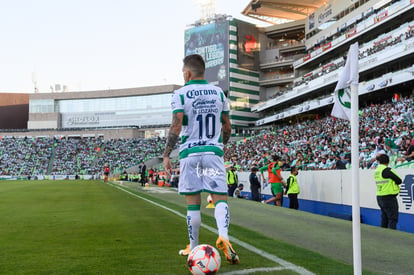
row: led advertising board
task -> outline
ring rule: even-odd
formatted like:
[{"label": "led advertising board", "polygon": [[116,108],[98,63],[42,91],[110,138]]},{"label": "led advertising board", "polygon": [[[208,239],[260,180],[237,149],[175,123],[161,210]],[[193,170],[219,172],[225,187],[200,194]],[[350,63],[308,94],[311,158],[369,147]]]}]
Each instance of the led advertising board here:
[{"label": "led advertising board", "polygon": [[200,54],[204,58],[206,65],[205,79],[212,84],[221,87],[226,93],[229,88],[229,77],[228,73],[229,64],[228,60],[229,60],[228,54],[229,50],[229,22],[224,20],[188,29],[185,32],[185,56],[192,54]]}]

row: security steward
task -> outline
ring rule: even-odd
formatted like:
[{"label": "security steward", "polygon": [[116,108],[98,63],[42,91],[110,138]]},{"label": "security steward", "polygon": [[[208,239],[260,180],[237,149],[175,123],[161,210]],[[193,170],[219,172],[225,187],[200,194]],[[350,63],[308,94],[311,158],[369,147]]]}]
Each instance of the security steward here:
[{"label": "security steward", "polygon": [[238,178],[235,167],[233,166],[231,166],[229,171],[227,172],[227,176],[228,192],[228,196],[234,197],[233,196],[235,191],[238,185]]},{"label": "security steward", "polygon": [[374,179],[376,184],[377,190],[377,202],[381,210],[381,227],[393,229],[396,229],[397,224],[398,220],[398,205],[397,196],[399,193],[400,189],[399,185],[402,183],[402,179],[398,175],[392,168],[388,167],[389,162],[389,158],[386,154],[382,154],[377,157],[379,164],[374,173]]},{"label": "security steward", "polygon": [[297,210],[299,206],[298,199],[298,195],[300,192],[300,188],[297,181],[298,169],[298,168],[294,166],[292,167],[291,168],[291,173],[287,180],[287,184],[285,194],[287,194],[289,199],[289,208]]}]

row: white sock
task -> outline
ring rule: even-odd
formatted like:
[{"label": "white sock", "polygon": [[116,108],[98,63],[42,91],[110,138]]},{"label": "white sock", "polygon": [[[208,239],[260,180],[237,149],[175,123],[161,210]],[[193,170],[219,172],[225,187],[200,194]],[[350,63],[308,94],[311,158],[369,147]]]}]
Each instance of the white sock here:
[{"label": "white sock", "polygon": [[197,246],[198,245],[199,237],[199,230],[201,222],[200,205],[189,205],[187,211],[187,224],[188,234],[190,242],[190,248],[191,250]]},{"label": "white sock", "polygon": [[227,201],[221,200],[216,203],[215,208],[215,217],[219,235],[222,236],[228,240],[229,239],[228,234],[228,230],[230,222],[230,213]]}]

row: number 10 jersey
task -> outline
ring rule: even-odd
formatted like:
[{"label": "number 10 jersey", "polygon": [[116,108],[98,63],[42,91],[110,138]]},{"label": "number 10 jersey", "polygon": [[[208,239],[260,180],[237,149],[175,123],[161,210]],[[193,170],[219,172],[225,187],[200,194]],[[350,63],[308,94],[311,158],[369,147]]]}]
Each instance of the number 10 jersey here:
[{"label": "number 10 jersey", "polygon": [[223,156],[222,129],[221,117],[223,113],[228,113],[229,109],[225,95],[221,88],[216,86],[210,85],[206,80],[191,80],[183,87],[175,91],[173,95],[171,104],[173,113],[184,112],[181,135],[180,155],[180,159],[187,157],[190,155],[213,154]]}]

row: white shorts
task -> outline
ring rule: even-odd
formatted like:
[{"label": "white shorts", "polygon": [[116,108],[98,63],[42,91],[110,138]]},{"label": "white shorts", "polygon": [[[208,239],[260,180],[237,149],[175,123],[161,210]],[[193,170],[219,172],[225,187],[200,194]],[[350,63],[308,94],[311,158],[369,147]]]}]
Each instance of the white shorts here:
[{"label": "white shorts", "polygon": [[210,193],[226,195],[227,193],[226,172],[223,157],[212,154],[206,154],[200,155],[189,156],[180,160],[180,177],[178,189],[179,193],[185,195],[197,194],[204,191]]}]

